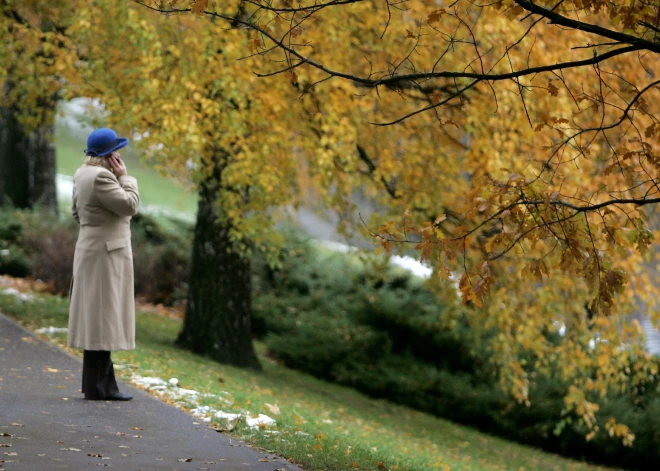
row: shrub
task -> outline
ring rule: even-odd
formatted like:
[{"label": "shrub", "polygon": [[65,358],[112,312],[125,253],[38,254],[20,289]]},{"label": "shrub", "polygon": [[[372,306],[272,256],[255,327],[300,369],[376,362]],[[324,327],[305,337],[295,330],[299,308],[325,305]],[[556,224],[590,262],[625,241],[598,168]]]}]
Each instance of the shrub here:
[{"label": "shrub", "polygon": [[5,209],[0,212],[0,244],[9,245],[17,243],[22,232],[22,224],[17,218],[18,211],[11,209]]},{"label": "shrub", "polygon": [[183,300],[185,296],[185,290],[183,289],[186,285],[189,274],[190,255],[185,246],[174,242],[168,241],[161,245],[155,244],[136,238],[133,244],[135,290],[137,295],[147,302],[168,305],[174,305]]},{"label": "shrub", "polygon": [[23,251],[20,247],[13,245],[9,245],[4,248],[0,248],[0,275],[7,275],[20,278],[30,276],[33,270],[32,266],[32,262],[28,256]]},{"label": "shrub", "polygon": [[29,223],[24,225],[20,241],[22,247],[32,260],[32,277],[44,281],[49,287],[50,292],[61,295],[69,293],[72,275],[74,251],[77,238],[77,226],[72,222],[65,223],[52,216],[42,215],[38,217],[34,216],[29,219]]},{"label": "shrub", "polygon": [[[70,218],[60,219],[36,210],[23,211],[11,209],[0,211],[0,273],[18,277],[31,277],[40,279],[46,283],[53,294],[67,294],[70,287],[73,264],[73,258],[78,232],[78,225]],[[136,295],[149,302],[171,305],[181,301],[185,297],[189,267],[191,226],[183,223],[172,223],[173,232],[166,231],[156,219],[146,215],[137,215],[132,223],[132,238]]]},{"label": "shrub", "polygon": [[[586,431],[575,422],[564,428],[558,436],[554,432],[564,406],[563,399],[569,385],[553,378],[537,377],[530,387],[530,406],[517,404],[499,388],[488,360],[487,352],[474,347],[484,342],[472,342],[473,334],[458,315],[449,316],[450,309],[408,275],[390,270],[380,271],[371,263],[360,263],[341,254],[329,254],[298,241],[289,249],[278,270],[269,270],[264,264],[255,264],[256,287],[253,324],[257,333],[264,337],[270,353],[288,366],[305,371],[317,377],[352,387],[374,397],[386,399],[498,435],[569,456],[635,469],[653,469],[660,460],[660,429],[656,426],[660,405],[660,394],[657,383],[648,385],[644,394],[637,397],[615,395],[600,402],[599,421],[603,424],[611,417],[630,426],[637,438],[634,448],[625,448],[619,439],[603,431],[587,443],[585,439]],[[448,330],[445,321],[450,317],[458,321],[458,330]]]}]

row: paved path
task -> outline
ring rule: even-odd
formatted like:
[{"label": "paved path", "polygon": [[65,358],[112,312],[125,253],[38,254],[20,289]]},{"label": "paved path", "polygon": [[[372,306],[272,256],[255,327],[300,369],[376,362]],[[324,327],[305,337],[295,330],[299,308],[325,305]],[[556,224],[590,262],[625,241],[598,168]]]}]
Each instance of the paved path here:
[{"label": "paved path", "polygon": [[89,470],[107,467],[129,471],[146,470],[301,471],[298,467],[213,430],[186,413],[126,384],[120,383],[120,390],[135,395],[131,402],[85,401],[79,391],[82,362],[53,345],[47,343],[0,313],[0,470],[16,471]]}]

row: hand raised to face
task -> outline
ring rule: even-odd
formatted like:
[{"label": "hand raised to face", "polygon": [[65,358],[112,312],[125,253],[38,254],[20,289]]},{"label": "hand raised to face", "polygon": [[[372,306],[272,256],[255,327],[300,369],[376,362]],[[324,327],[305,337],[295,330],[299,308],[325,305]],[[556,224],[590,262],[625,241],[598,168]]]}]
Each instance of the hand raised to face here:
[{"label": "hand raised to face", "polygon": [[113,170],[114,174],[118,177],[127,174],[127,169],[125,164],[121,158],[119,152],[115,151],[108,157],[108,161]]}]

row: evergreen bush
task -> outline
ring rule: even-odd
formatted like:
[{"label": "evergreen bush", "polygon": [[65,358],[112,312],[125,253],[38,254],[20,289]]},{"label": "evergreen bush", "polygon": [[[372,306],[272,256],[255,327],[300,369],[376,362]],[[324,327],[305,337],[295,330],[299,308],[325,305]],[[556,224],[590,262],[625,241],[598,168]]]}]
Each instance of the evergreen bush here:
[{"label": "evergreen bush", "polygon": [[271,354],[290,367],[305,371],[320,378],[353,387],[373,397],[386,399],[494,434],[561,454],[631,469],[655,470],[660,462],[660,427],[656,426],[660,411],[660,394],[657,383],[649,384],[644,394],[634,397],[615,395],[600,402],[599,422],[603,424],[611,417],[630,426],[637,437],[633,448],[624,447],[619,439],[602,432],[590,441],[584,440],[587,432],[574,422],[555,435],[555,429],[564,408],[563,399],[568,386],[557,379],[538,376],[530,386],[530,406],[516,404],[497,384],[493,368],[488,362],[488,353],[473,340],[473,333],[458,315],[458,329],[452,330],[447,328],[449,306],[443,304],[409,275],[349,259],[341,254],[328,254],[304,245],[290,250],[278,270],[271,270],[257,262],[253,324],[257,333],[264,338]]}]

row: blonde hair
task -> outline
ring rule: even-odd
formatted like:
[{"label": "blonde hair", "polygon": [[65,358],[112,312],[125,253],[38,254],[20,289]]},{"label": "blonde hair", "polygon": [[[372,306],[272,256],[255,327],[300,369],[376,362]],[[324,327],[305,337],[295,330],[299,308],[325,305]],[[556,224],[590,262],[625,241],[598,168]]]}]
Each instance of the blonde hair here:
[{"label": "blonde hair", "polygon": [[111,167],[107,159],[103,157],[91,156],[85,156],[84,160],[84,164],[86,165],[93,166],[100,166],[105,168],[111,171]]}]

